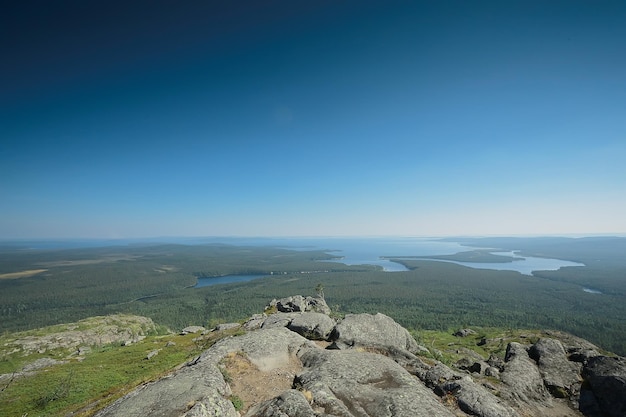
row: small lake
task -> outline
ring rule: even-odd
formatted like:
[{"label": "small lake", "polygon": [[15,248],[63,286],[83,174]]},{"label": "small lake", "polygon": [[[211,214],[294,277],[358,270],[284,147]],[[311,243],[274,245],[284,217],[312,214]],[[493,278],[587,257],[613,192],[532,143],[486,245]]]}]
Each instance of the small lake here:
[{"label": "small lake", "polygon": [[245,282],[261,278],[268,276],[269,275],[224,275],[226,276],[214,277],[199,277],[197,284],[192,288],[198,288],[215,285],[232,283]]}]

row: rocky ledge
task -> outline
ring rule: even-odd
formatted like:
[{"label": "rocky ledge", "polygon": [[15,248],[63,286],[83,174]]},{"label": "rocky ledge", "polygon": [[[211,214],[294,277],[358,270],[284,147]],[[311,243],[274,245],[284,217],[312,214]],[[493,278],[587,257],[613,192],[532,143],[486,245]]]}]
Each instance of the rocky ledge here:
[{"label": "rocky ledge", "polygon": [[[349,315],[338,322],[331,318],[326,303],[318,298],[295,296],[271,302],[267,310],[276,313],[256,315],[242,325],[241,335],[223,338],[184,366],[160,380],[141,386],[98,413],[97,417],[132,416],[320,417],[457,416],[507,417],[554,416],[622,417],[626,415],[626,362],[624,358],[601,355],[599,349],[588,342],[559,332],[546,333],[532,344],[509,342],[504,357],[484,358],[472,352],[452,367],[435,360],[429,350],[418,344],[409,332],[388,316],[367,314]],[[456,336],[463,337],[472,333],[466,330]]]}]

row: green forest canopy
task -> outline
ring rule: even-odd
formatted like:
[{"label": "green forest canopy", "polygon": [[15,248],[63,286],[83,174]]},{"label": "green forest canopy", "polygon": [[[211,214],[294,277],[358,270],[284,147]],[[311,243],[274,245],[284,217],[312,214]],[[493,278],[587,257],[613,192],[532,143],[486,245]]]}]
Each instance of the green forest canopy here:
[{"label": "green forest canopy", "polygon": [[[320,250],[297,251],[273,247],[221,245],[160,245],[25,251],[9,248],[0,251],[0,331],[14,331],[79,320],[91,316],[121,312],[148,316],[160,324],[176,329],[192,324],[211,325],[221,322],[241,320],[260,311],[271,299],[296,294],[313,295],[321,283],[328,303],[337,313],[381,312],[389,315],[408,328],[442,330],[463,326],[491,326],[515,328],[548,328],[571,332],[619,354],[626,355],[626,327],[623,320],[626,315],[626,238],[565,239],[536,239],[500,239],[466,240],[466,244],[510,250],[516,249],[529,256],[553,257],[586,263],[586,267],[562,268],[557,271],[541,271],[529,276],[509,271],[479,270],[448,263],[415,259],[398,260],[411,270],[404,272],[384,272],[373,266],[349,266],[339,263],[322,261],[332,259],[329,254]],[[193,288],[199,277],[223,276],[229,274],[259,274],[268,276],[251,282]],[[586,285],[598,289],[603,294],[591,294],[581,291]],[[32,275],[14,276],[21,271],[40,271]]]}]

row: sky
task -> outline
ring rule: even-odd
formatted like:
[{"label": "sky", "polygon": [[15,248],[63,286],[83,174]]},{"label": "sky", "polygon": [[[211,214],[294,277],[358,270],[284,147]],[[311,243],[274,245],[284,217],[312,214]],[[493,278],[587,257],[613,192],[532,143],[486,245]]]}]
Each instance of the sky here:
[{"label": "sky", "polygon": [[117,1],[32,1],[3,5],[0,26],[0,239],[65,238],[129,238],[167,236],[383,236],[542,235],[626,233],[626,2],[562,0],[538,1],[366,1]]}]

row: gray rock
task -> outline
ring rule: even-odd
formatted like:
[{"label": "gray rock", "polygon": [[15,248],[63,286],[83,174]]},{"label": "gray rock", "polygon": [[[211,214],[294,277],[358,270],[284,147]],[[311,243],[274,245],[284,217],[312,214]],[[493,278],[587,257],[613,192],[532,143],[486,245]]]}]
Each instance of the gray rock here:
[{"label": "gray rock", "polygon": [[465,337],[476,334],[476,333],[474,330],[470,329],[460,329],[453,334],[453,335],[457,337]]},{"label": "gray rock", "polygon": [[202,333],[206,331],[206,329],[204,327],[200,326],[189,326],[187,327],[183,328],[180,334],[183,335],[199,333]]},{"label": "gray rock", "polygon": [[519,414],[502,400],[484,387],[474,382],[472,378],[454,371],[445,365],[439,362],[430,367],[422,363],[421,371],[416,373],[420,379],[438,395],[444,397],[450,395],[454,396],[457,403],[462,410],[467,413],[483,417],[519,417]]},{"label": "gray rock", "polygon": [[497,397],[483,387],[477,384],[469,377],[465,376],[463,378],[444,383],[439,386],[439,390],[445,393],[454,395],[461,410],[469,414],[481,417],[520,417],[517,412]]},{"label": "gray rock", "polygon": [[250,331],[260,329],[267,317],[267,315],[265,314],[255,314],[243,324],[243,328]]},{"label": "gray rock", "polygon": [[43,353],[51,350],[64,349],[74,351],[81,346],[100,346],[108,344],[120,344],[130,341],[130,343],[142,340],[146,334],[156,331],[156,327],[152,320],[145,317],[120,314],[93,317],[64,325],[66,329],[41,336],[29,335],[10,341],[7,346],[22,350],[25,355],[36,352]]},{"label": "gray rock", "polygon": [[276,328],[247,333],[241,336],[225,338],[219,341],[186,366],[155,382],[143,385],[95,415],[98,417],[181,416],[194,417],[211,416],[240,417],[231,402],[225,399],[232,394],[218,366],[221,360],[232,352],[242,352],[262,371],[272,370],[288,362],[302,349],[317,349],[314,344],[301,336],[284,328]]},{"label": "gray rock", "polygon": [[80,357],[81,356],[88,354],[92,352],[92,348],[87,346],[82,346],[78,348],[77,353]]},{"label": "gray rock", "polygon": [[465,370],[471,373],[481,374],[480,375],[484,374],[486,369],[490,367],[486,362],[480,361],[473,361],[467,358],[464,358],[457,362],[456,366],[458,369]]},{"label": "gray rock", "polygon": [[574,349],[568,350],[568,360],[585,364],[589,359],[593,357],[600,356],[600,354],[597,350],[591,349],[581,349]]},{"label": "gray rock", "polygon": [[219,341],[208,350],[203,353],[199,359],[200,363],[208,361],[216,365],[219,361],[231,352],[243,352],[254,365],[262,371],[266,371],[271,370],[286,364],[302,349],[318,349],[314,343],[299,335],[283,327],[263,329],[240,336],[226,338]]},{"label": "gray rock", "polygon": [[324,314],[315,312],[305,312],[295,317],[287,326],[287,328],[311,340],[327,340],[336,323],[328,316]]},{"label": "gray rock", "polygon": [[219,324],[212,330],[217,331],[222,331],[226,330],[235,329],[241,327],[241,324],[237,323],[221,323],[223,324]]},{"label": "gray rock", "polygon": [[275,313],[270,315],[266,317],[261,326],[262,329],[276,328],[281,327],[287,327],[295,317],[302,313]]},{"label": "gray rock", "polygon": [[557,340],[549,338],[542,338],[530,348],[528,352],[531,358],[536,361],[545,385],[553,396],[560,398],[565,398],[578,395],[581,380],[580,377],[581,366],[579,363],[571,362],[567,359],[565,350],[561,343]]},{"label": "gray rock", "polygon": [[[597,406],[603,412],[605,416],[614,417],[621,417],[626,416],[626,358],[618,357],[597,356],[589,359],[583,370],[583,375],[588,384],[588,390],[586,387],[584,394],[588,403],[582,404],[581,411],[585,412],[592,407],[594,398]],[[593,398],[588,398],[591,392]],[[583,393],[581,393],[581,401],[583,398]],[[591,413],[585,413],[591,415]]]},{"label": "gray rock", "polygon": [[295,390],[288,390],[279,396],[252,407],[245,415],[245,417],[317,417],[302,392]]},{"label": "gray rock", "polygon": [[460,379],[462,375],[452,370],[448,367],[438,361],[434,366],[428,366],[423,364],[416,374],[430,389],[435,389],[442,383],[449,381]]},{"label": "gray rock", "polygon": [[146,360],[150,360],[151,359],[157,355],[158,355],[159,351],[159,349],[155,349],[157,350],[153,350],[148,353],[145,358]]},{"label": "gray rock", "polygon": [[352,350],[329,350],[311,349],[300,355],[305,370],[295,378],[294,384],[311,392],[313,397],[312,405],[316,410],[321,409],[325,415],[343,417],[453,417],[452,413],[437,400],[436,396],[403,368],[388,357],[377,354]]},{"label": "gray rock", "polygon": [[496,368],[501,372],[505,369],[504,368],[505,363],[503,359],[499,357],[494,355],[490,355],[489,360],[488,358],[487,362],[491,367],[495,367]]},{"label": "gray rock", "polygon": [[539,404],[544,404],[549,403],[550,396],[545,387],[540,373],[534,361],[529,357],[525,347],[517,342],[508,343],[505,359],[504,371],[500,374],[501,380],[506,386],[507,390],[503,390],[502,395],[516,402],[527,404],[535,402]]},{"label": "gray rock", "polygon": [[271,304],[276,305],[275,306],[279,312],[289,313],[290,312],[302,312],[306,311],[307,304],[304,297],[300,295],[296,295],[277,300],[273,300]]},{"label": "gray rock", "polygon": [[495,367],[489,366],[489,367],[485,369],[484,374],[486,376],[497,378],[501,377],[500,376],[500,372],[499,369]]},{"label": "gray rock", "polygon": [[26,373],[31,372],[38,371],[42,369],[66,363],[65,361],[61,361],[50,358],[40,358],[26,365],[22,368],[22,372]]},{"label": "gray rock", "polygon": [[212,416],[239,417],[231,402],[223,398],[231,394],[230,388],[225,382],[221,373],[216,366],[199,363],[193,366],[184,367],[170,376],[141,386],[104,409],[96,413],[95,417],[142,417],[149,416],[160,417],[181,416],[186,415],[190,417]]},{"label": "gray rock", "polygon": [[393,319],[383,314],[379,313],[375,315],[365,314],[348,315],[339,323],[335,327],[329,339],[334,342],[332,347],[340,349],[345,349],[357,347],[392,347],[405,350],[414,353],[424,350],[417,343],[407,330],[394,321]]},{"label": "gray rock", "polygon": [[483,357],[474,351],[470,349],[463,347],[459,347],[457,350],[457,354],[462,354],[462,355],[470,360],[473,360],[474,362],[479,361],[481,362],[485,360]]},{"label": "gray rock", "polygon": [[331,311],[324,299],[317,297],[304,297],[300,295],[296,295],[276,300],[276,299],[271,301],[268,307],[275,307],[280,312],[288,313],[291,312],[303,312],[307,311],[316,312],[328,315]]},{"label": "gray rock", "polygon": [[[199,402],[197,402],[186,412],[181,417],[240,417],[240,415],[234,408],[231,402],[223,397],[219,396],[214,397],[209,397]],[[148,415],[152,416],[155,414],[150,414]]]},{"label": "gray rock", "polygon": [[335,323],[331,318],[324,314],[315,312],[295,312],[293,313],[278,313],[272,314],[266,317],[261,326],[262,329],[285,327],[311,340],[326,340],[329,336],[335,325]]},{"label": "gray rock", "polygon": [[331,313],[331,310],[324,299],[317,297],[306,297],[305,301],[307,304],[306,311],[316,312],[328,315]]}]

